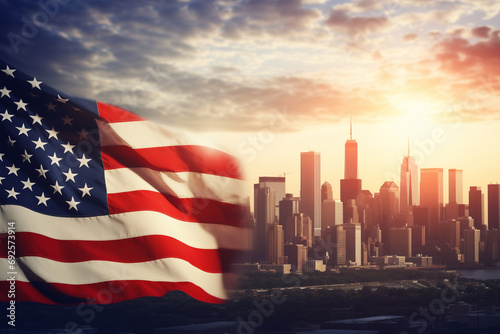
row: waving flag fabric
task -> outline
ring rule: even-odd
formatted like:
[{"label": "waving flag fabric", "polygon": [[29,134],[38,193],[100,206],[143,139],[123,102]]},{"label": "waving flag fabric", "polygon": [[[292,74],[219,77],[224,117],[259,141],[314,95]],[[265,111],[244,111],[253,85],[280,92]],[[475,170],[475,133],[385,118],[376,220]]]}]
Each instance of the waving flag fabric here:
[{"label": "waving flag fabric", "polygon": [[[15,277],[15,301],[30,301],[55,304],[77,303],[90,300],[99,303],[112,303],[145,296],[162,296],[172,290],[180,290],[202,301],[216,303],[225,301],[232,277],[228,267],[239,253],[247,249],[247,231],[244,225],[245,210],[240,193],[242,178],[235,158],[191,136],[154,123],[111,105],[67,96],[34,78],[0,61],[0,268],[0,283],[3,292],[10,288],[10,278]],[[9,262],[8,248],[14,246],[16,263]],[[7,294],[2,294],[0,300],[7,301]]]}]

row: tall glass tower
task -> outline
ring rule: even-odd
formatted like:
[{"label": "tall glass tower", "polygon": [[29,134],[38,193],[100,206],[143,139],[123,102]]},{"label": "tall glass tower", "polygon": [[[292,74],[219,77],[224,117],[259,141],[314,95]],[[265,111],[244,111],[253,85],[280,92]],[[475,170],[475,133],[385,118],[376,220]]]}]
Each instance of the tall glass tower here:
[{"label": "tall glass tower", "polygon": [[352,138],[352,118],[350,124],[350,138],[346,141],[345,146],[345,162],[344,179],[358,179],[358,146],[356,140]]},{"label": "tall glass tower", "polygon": [[449,169],[449,203],[463,204],[463,171],[459,169]]},{"label": "tall glass tower", "polygon": [[321,194],[320,171],[320,152],[309,151],[311,152],[301,152],[301,189],[300,193],[301,203],[301,211],[309,216],[313,224],[313,235],[320,237],[321,235]]},{"label": "tall glass tower", "polygon": [[344,179],[340,180],[340,184],[341,200],[343,204],[343,216],[344,223],[348,223],[352,217],[351,211],[347,210],[349,204],[351,200],[355,200],[361,191],[361,179],[358,179],[358,148],[356,140],[352,140],[352,117],[350,123],[350,138],[346,141],[345,148],[345,162]]},{"label": "tall glass tower", "polygon": [[441,219],[441,209],[443,206],[443,168],[425,168],[420,171],[421,180],[420,183],[420,205],[423,207],[428,208],[429,212],[429,226],[426,227],[426,232],[429,240],[438,240],[438,225]]},{"label": "tall glass tower", "polygon": [[408,155],[404,157],[401,165],[400,182],[400,212],[405,213],[409,213],[411,206],[418,206],[420,201],[419,194],[418,167],[416,163],[414,158],[410,156],[410,148],[408,142]]}]

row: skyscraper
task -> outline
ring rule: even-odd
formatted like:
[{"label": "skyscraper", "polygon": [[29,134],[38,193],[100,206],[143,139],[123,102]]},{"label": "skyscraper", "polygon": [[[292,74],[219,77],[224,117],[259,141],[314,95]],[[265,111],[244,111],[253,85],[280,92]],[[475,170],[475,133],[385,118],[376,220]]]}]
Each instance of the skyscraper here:
[{"label": "skyscraper", "polygon": [[[391,181],[387,181],[381,186],[380,191],[381,209],[382,223],[383,227],[388,227],[388,223],[391,218],[398,213],[399,209],[399,189],[395,182]],[[384,228],[381,229],[384,230]]]},{"label": "skyscraper", "polygon": [[500,230],[500,184],[489,184],[488,187],[488,228],[491,230],[495,229]]},{"label": "skyscraper", "polygon": [[400,194],[399,198],[400,202],[400,212],[405,213],[409,213],[411,205],[419,205],[418,172],[418,167],[416,163],[414,158],[410,156],[410,151],[408,146],[408,155],[404,157],[401,165],[400,182]]},{"label": "skyscraper", "polygon": [[479,256],[480,234],[480,230],[479,230],[472,227],[464,231],[464,262],[467,264],[473,264],[479,262]]},{"label": "skyscraper", "polygon": [[300,244],[284,244],[284,250],[285,256],[288,257],[288,261],[292,266],[292,270],[295,272],[302,272],[303,262],[307,260],[308,256],[308,251],[307,246]]},{"label": "skyscraper", "polygon": [[337,225],[327,231],[326,240],[329,245],[331,245],[331,249],[329,250],[330,254],[329,264],[336,266],[345,265],[346,263],[346,231],[342,225]]},{"label": "skyscraper", "polygon": [[374,202],[372,193],[368,190],[362,190],[358,195],[356,199],[356,206],[358,210],[359,220],[362,227],[362,241],[365,242],[366,240],[366,230],[370,230],[374,226],[373,223],[374,223],[373,214],[374,214],[373,207]]},{"label": "skyscraper", "polygon": [[359,179],[342,179],[340,184],[341,196],[341,200],[343,204],[344,208],[344,223],[347,223],[353,217],[348,214],[347,206],[350,204],[351,200],[356,200],[358,195],[362,190],[362,181]]},{"label": "skyscraper", "polygon": [[284,237],[283,226],[276,224],[272,224],[268,229],[267,234],[268,232],[267,262],[274,264],[284,264]]},{"label": "skyscraper", "polygon": [[343,202],[344,210],[344,223],[348,223],[353,216],[349,216],[349,211],[347,210],[347,206],[350,202],[350,200],[355,200],[357,196],[361,191],[361,181],[358,177],[358,161],[357,157],[358,153],[357,141],[352,139],[352,120],[351,118],[350,127],[350,139],[346,141],[345,146],[345,164],[344,179],[341,180],[340,188],[341,194],[341,201]]},{"label": "skyscraper", "polygon": [[345,162],[344,179],[358,179],[358,148],[356,140],[352,138],[352,117],[350,123],[350,138],[346,141],[345,146]]},{"label": "skyscraper", "polygon": [[423,253],[425,245],[426,245],[425,238],[425,226],[421,226],[415,225],[411,227],[412,245],[412,256]]},{"label": "skyscraper", "polygon": [[361,229],[361,224],[349,223],[347,224],[340,225],[346,232],[346,260],[351,262],[351,264],[356,265],[362,265],[362,260]]},{"label": "skyscraper", "polygon": [[390,228],[389,232],[390,236],[390,254],[395,255],[408,257],[412,256],[412,230],[408,227],[397,227],[393,228]]},{"label": "skyscraper", "polygon": [[443,206],[443,168],[425,168],[420,171],[421,176],[420,185],[420,205],[429,209],[429,223],[426,229],[427,231],[427,236],[429,240],[438,240],[438,225],[441,220],[441,209]]},{"label": "skyscraper", "polygon": [[300,212],[300,197],[294,197],[293,194],[286,194],[284,198],[279,201],[279,219],[278,221],[280,225],[285,226],[287,220],[291,218],[295,214]]},{"label": "skyscraper", "polygon": [[461,236],[460,225],[460,221],[454,220],[456,219],[452,219],[440,223],[440,241],[442,245],[449,244],[450,247],[455,248],[460,247]]},{"label": "skyscraper", "polygon": [[268,233],[269,227],[274,225],[275,221],[275,190],[269,187],[265,187],[263,188],[257,188],[256,201],[255,205],[258,208],[256,218],[255,244],[254,247],[257,261],[267,260],[268,238]]},{"label": "skyscraper", "polygon": [[469,192],[469,215],[473,218],[474,222],[474,227],[479,230],[484,223],[484,194],[482,194],[481,187],[471,186]]},{"label": "skyscraper", "polygon": [[337,200],[325,200],[322,202],[321,213],[322,231],[326,230],[328,227],[332,227],[336,225],[339,225],[343,223],[343,206],[341,202]]},{"label": "skyscraper", "polygon": [[301,211],[308,215],[313,223],[313,232],[314,236],[321,237],[321,195],[320,172],[320,153],[311,151],[309,152],[302,152],[301,155]]},{"label": "skyscraper", "polygon": [[463,174],[462,170],[458,169],[449,169],[448,174],[449,172],[449,203],[463,204]]},{"label": "skyscraper", "polygon": [[492,229],[494,230],[490,230],[487,232],[486,251],[486,259],[487,265],[499,264],[500,262],[500,230]]},{"label": "skyscraper", "polygon": [[331,184],[328,182],[324,182],[322,186],[321,187],[321,200],[322,202],[325,200],[333,200],[333,192]]},{"label": "skyscraper", "polygon": [[300,213],[294,213],[292,218],[287,220],[283,226],[284,232],[284,241],[286,244],[291,243],[301,243],[305,240],[305,236],[303,231],[304,229],[304,221],[309,219],[306,214]]},{"label": "skyscraper", "polygon": [[[263,188],[267,187],[272,188],[275,192],[275,214],[278,219],[279,217],[279,203],[285,196],[285,177],[259,177],[259,181],[258,186],[259,188]],[[255,208],[255,212],[257,213],[258,208]]]}]

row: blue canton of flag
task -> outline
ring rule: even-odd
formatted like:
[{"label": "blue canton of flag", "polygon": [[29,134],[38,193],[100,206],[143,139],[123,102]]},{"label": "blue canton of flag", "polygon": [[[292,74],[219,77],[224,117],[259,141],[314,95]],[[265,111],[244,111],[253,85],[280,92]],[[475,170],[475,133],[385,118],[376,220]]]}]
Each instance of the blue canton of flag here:
[{"label": "blue canton of flag", "polygon": [[58,216],[92,216],[108,214],[103,167],[99,141],[99,133],[95,119],[98,115],[96,102],[66,96],[43,83],[35,77],[30,77],[0,61],[0,115],[1,119],[0,146],[0,204],[18,204],[40,213]]}]

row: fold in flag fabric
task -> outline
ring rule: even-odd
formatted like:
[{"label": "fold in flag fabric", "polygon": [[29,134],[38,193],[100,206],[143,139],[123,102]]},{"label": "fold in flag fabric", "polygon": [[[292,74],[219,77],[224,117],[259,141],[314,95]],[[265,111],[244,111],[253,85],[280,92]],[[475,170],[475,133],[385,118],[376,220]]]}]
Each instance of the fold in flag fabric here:
[{"label": "fold in flag fabric", "polygon": [[70,97],[0,60],[0,268],[0,287],[14,294],[1,293],[0,301],[28,301],[52,304],[74,304],[91,301],[102,304],[114,303],[145,296],[162,296],[172,290],[180,290],[201,301],[219,304],[228,299],[228,291],[234,287],[234,276],[230,269],[231,263],[249,248],[248,230],[245,226],[246,206],[240,192],[243,182],[238,163],[234,157],[204,142],[199,138],[152,122],[119,108],[99,102]]}]

